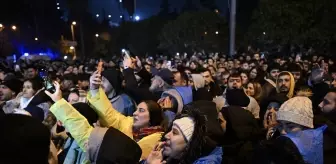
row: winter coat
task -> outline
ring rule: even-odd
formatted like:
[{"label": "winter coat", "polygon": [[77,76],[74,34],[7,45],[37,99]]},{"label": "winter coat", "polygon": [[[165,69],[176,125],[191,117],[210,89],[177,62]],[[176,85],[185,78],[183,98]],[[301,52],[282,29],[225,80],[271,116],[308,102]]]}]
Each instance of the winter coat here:
[{"label": "winter coat", "polygon": [[[106,127],[112,127],[119,130],[129,137],[133,139],[133,117],[127,117],[123,115],[114,109],[112,106],[103,90],[100,88],[97,94],[93,97],[91,93],[92,92],[89,92],[88,97],[89,102],[92,107],[97,113],[100,119],[99,119],[101,126]],[[150,153],[159,141],[161,138],[163,133],[155,133],[150,135],[143,138],[137,142],[140,147],[142,150],[142,154],[141,158],[146,159]]]},{"label": "winter coat", "polygon": [[324,116],[320,115],[314,116],[314,127],[318,127],[322,126],[326,124],[328,126],[326,130],[324,132],[323,139],[324,159],[324,163],[327,164],[334,164],[336,160],[336,155],[335,157],[336,151],[336,114],[334,113],[328,114],[329,117],[327,118]]},{"label": "winter coat", "polygon": [[197,160],[192,163],[194,164],[219,164],[223,161],[222,160],[223,151],[221,147],[216,147],[210,154],[204,157],[202,157]]},{"label": "winter coat", "polygon": [[[97,127],[93,128],[88,122],[85,117],[80,114],[74,107],[63,99],[61,99],[54,104],[49,110],[55,115],[57,119],[61,121],[70,133],[75,140],[81,150],[86,153],[85,160],[81,163],[101,163],[105,162],[109,163],[135,163],[140,160],[141,151],[140,147],[132,140],[121,132],[113,128],[107,128]],[[105,94],[105,101],[103,102],[110,104]],[[115,113],[118,113],[110,105],[110,110],[114,110]],[[102,94],[104,92],[101,90]]]},{"label": "winter coat", "polygon": [[127,95],[123,93],[115,97],[110,100],[110,104],[111,102],[114,109],[115,109],[122,114],[126,116],[132,116],[136,108],[136,105],[134,101]]},{"label": "winter coat", "polygon": [[260,140],[264,138],[264,134],[262,130],[259,126],[257,121],[251,113],[247,111],[240,107],[232,106],[222,108],[221,112],[225,120],[227,121],[226,126],[226,131],[223,138],[223,149],[224,153],[223,158],[223,163],[249,163],[253,160],[254,151],[258,144]]}]

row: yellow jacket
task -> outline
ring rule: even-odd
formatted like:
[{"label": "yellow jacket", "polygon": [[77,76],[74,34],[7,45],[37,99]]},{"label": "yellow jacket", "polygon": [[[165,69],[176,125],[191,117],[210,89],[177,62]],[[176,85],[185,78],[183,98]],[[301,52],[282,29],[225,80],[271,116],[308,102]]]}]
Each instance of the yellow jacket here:
[{"label": "yellow jacket", "polygon": [[[119,130],[128,136],[133,139],[133,117],[127,117],[123,115],[113,108],[112,105],[103,90],[100,88],[98,92],[95,96],[92,96],[91,92],[90,91],[87,98],[92,108],[95,110],[99,117],[99,119],[101,126],[106,127],[113,127]],[[143,138],[137,142],[140,147],[142,150],[142,154],[141,159],[146,159],[150,153],[158,143],[159,142],[161,138],[163,133],[155,133],[150,135]]]}]

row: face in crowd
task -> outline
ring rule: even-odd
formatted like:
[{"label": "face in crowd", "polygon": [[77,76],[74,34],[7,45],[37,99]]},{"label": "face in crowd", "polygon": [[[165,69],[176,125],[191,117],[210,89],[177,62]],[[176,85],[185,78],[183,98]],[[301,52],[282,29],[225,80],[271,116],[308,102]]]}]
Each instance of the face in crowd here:
[{"label": "face in crowd", "polygon": [[280,120],[279,122],[278,129],[281,134],[281,135],[285,135],[289,133],[292,133],[304,130],[305,128],[305,127],[298,124],[286,121]]},{"label": "face in crowd", "polygon": [[38,71],[37,70],[33,68],[29,68],[26,73],[26,77],[29,79],[32,79],[36,77],[38,73]]},{"label": "face in crowd", "polygon": [[231,76],[230,78],[229,76],[228,83],[228,88],[231,89],[240,89],[242,86],[242,80],[240,76],[234,77],[236,76]]},{"label": "face in crowd", "polygon": [[0,101],[8,101],[15,97],[15,92],[14,92],[6,86],[4,85],[0,85]]},{"label": "face in crowd", "polygon": [[274,69],[270,71],[270,74],[271,78],[275,80],[276,79],[277,79],[280,72],[278,69]]},{"label": "face in crowd", "polygon": [[324,114],[329,114],[336,111],[336,92],[329,92],[324,98],[322,102],[319,105],[319,106],[321,110]]},{"label": "face in crowd", "polygon": [[290,75],[286,74],[282,74],[284,75],[280,75],[278,79],[278,84],[277,84],[278,86],[277,87],[279,88],[280,92],[284,93],[289,92],[290,86],[291,85],[290,82],[291,84],[290,79]]},{"label": "face in crowd", "polygon": [[246,91],[246,94],[249,96],[253,96],[251,97],[255,96],[255,91],[254,87],[252,83],[248,83]]},{"label": "face in crowd", "polygon": [[22,97],[26,98],[30,98],[34,96],[36,92],[33,88],[33,84],[29,81],[25,81],[23,86],[23,90],[22,94],[23,93]]},{"label": "face in crowd", "polygon": [[208,71],[206,71],[202,73],[202,75],[205,81],[205,85],[208,85],[213,81],[211,73]]},{"label": "face in crowd", "polygon": [[149,125],[150,117],[148,107],[146,103],[144,102],[143,102],[139,104],[136,111],[133,114],[133,118],[134,122],[133,124],[133,128],[138,129],[146,127],[150,126]]},{"label": "face in crowd", "polygon": [[249,81],[249,79],[246,73],[242,73],[240,74],[242,79],[242,83],[243,85],[247,85],[247,84]]}]

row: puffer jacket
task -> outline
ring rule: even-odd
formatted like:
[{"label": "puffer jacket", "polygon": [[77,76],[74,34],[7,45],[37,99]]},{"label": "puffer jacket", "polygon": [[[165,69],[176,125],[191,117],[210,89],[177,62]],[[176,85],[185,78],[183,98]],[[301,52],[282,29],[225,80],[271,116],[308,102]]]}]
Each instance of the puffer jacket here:
[{"label": "puffer jacket", "polygon": [[[103,90],[100,88],[97,94],[93,96],[90,90],[88,97],[89,102],[93,109],[97,112],[101,126],[106,127],[112,127],[119,130],[129,137],[133,139],[133,117],[127,117],[123,115],[114,109],[112,106]],[[141,159],[146,159],[150,153],[158,143],[161,138],[163,133],[155,133],[150,135],[143,138],[137,142],[138,144],[142,150],[142,154]]]}]

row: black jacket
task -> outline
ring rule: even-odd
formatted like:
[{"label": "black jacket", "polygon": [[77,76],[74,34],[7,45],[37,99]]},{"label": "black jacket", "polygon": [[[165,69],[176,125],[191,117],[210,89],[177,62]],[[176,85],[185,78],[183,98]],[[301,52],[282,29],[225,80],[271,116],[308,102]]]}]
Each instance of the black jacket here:
[{"label": "black jacket", "polygon": [[317,128],[321,126],[326,125],[328,126],[324,133],[323,139],[324,159],[324,163],[327,164],[334,164],[336,161],[336,112],[335,112],[331,114],[328,114],[328,118],[324,116],[320,115],[318,115],[314,116],[314,124],[315,128]]},{"label": "black jacket", "polygon": [[[126,83],[125,92],[131,97],[132,97],[137,104],[145,100],[152,100],[156,101],[159,100],[160,97],[159,97],[151,92],[149,90],[150,82],[148,85],[148,77],[150,76],[145,76],[146,78],[142,80],[142,84],[138,86],[138,82],[137,82],[135,77],[134,70],[130,68],[123,70],[124,79]],[[142,71],[147,71],[143,69]]]}]

